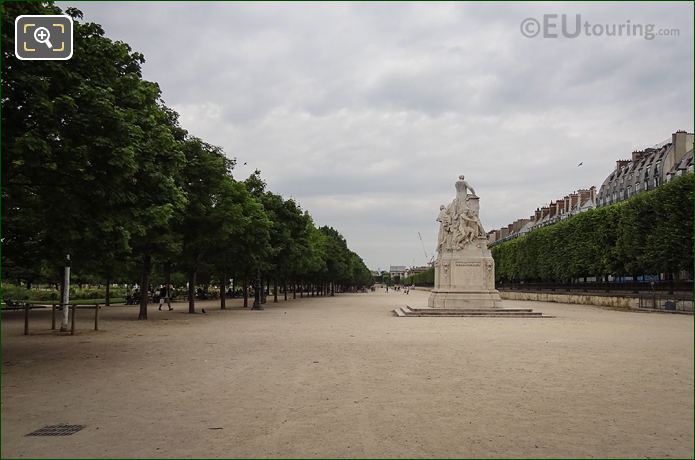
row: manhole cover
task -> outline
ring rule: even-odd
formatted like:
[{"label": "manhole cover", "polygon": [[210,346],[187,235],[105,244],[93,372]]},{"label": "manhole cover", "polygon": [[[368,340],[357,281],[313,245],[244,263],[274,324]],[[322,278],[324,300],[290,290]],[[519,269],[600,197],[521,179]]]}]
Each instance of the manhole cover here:
[{"label": "manhole cover", "polygon": [[52,425],[46,426],[30,433],[25,436],[68,436],[80,431],[86,426],[82,425],[63,425]]}]

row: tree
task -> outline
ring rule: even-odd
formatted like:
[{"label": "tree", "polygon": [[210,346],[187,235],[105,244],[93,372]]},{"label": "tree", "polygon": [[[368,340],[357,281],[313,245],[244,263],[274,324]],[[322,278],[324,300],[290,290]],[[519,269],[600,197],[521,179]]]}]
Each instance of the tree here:
[{"label": "tree", "polygon": [[[141,54],[132,52],[126,43],[109,41],[100,25],[80,22],[81,11],[69,8],[65,11],[74,18],[74,57],[68,61],[19,61],[12,55],[13,40],[3,35],[3,123],[5,142],[3,177],[4,242],[9,257],[17,257],[8,266],[25,265],[25,277],[35,273],[38,259],[54,266],[62,264],[66,253],[71,254],[75,266],[81,269],[97,266],[108,266],[132,250],[133,239],[139,239],[141,249],[147,236],[162,230],[183,196],[170,178],[180,166],[180,157],[171,130],[171,116],[162,105],[158,85],[141,80],[140,64],[145,61]],[[3,34],[12,34],[14,18],[20,14],[59,14],[61,10],[51,4],[7,3],[3,5]],[[143,266],[149,266],[148,249],[142,251]],[[34,262],[28,263],[18,255],[30,253]]]}]

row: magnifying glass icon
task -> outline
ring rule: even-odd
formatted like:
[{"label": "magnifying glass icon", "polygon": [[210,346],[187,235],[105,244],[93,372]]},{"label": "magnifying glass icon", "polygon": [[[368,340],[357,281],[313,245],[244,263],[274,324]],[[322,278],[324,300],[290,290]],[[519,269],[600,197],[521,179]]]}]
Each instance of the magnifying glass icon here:
[{"label": "magnifying glass icon", "polygon": [[50,41],[50,33],[46,27],[39,27],[35,29],[33,35],[35,40],[40,43],[45,44],[49,49],[53,47]]}]

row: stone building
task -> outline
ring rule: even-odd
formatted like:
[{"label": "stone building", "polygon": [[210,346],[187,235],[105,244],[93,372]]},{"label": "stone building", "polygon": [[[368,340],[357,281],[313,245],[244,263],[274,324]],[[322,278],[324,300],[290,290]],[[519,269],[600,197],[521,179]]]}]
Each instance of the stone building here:
[{"label": "stone building", "polygon": [[405,270],[404,277],[408,277],[412,276],[416,274],[425,272],[431,268],[431,266],[415,266],[408,268]]},{"label": "stone building", "polygon": [[401,277],[405,276],[406,266],[390,266],[389,273],[389,274],[392,279],[396,277]]},{"label": "stone building", "polygon": [[631,159],[617,160],[615,170],[604,180],[597,197],[597,206],[605,206],[625,200],[636,194],[653,189],[684,173],[693,171],[693,134],[682,131],[678,131],[672,134],[672,138],[648,149],[632,152]]},{"label": "stone building", "polygon": [[550,225],[570,217],[578,213],[583,212],[596,207],[596,188],[593,186],[587,189],[581,189],[554,201],[552,201],[546,206],[540,207],[535,210],[534,214],[527,218],[519,219],[505,227],[487,233],[489,245],[499,243],[522,235],[539,228]]}]

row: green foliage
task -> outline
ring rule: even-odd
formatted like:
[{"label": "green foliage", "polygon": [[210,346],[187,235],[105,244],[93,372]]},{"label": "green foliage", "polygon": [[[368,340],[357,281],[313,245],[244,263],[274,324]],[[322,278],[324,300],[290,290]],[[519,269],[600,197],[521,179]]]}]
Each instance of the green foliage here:
[{"label": "green foliage", "polygon": [[409,286],[413,285],[418,286],[425,286],[429,287],[434,286],[434,267],[432,267],[427,270],[423,272],[412,275],[413,276],[405,277],[402,281],[403,286]]},{"label": "green foliage", "polygon": [[[45,301],[60,301],[60,291],[56,289],[45,288],[39,289],[29,289],[23,286],[19,286],[7,283],[2,284],[2,298],[8,298],[14,300]],[[71,286],[70,291],[70,300],[92,300],[105,298],[105,287],[95,288],[80,288],[75,286]],[[112,299],[115,297],[123,298],[126,294],[126,289],[119,287],[111,287],[110,292]]]},{"label": "green foliage", "polygon": [[582,277],[611,275],[622,276],[661,273],[672,273],[684,270],[692,272],[693,263],[692,236],[692,188],[693,174],[686,174],[652,191],[639,194],[623,202],[585,212],[551,226],[532,231],[526,235],[493,246],[492,253],[496,263],[496,277],[498,281],[550,281],[565,282]]},{"label": "green foliage", "polygon": [[[4,143],[2,177],[2,277],[29,285],[39,281],[60,283],[66,253],[71,255],[73,278],[94,283],[109,281],[149,283],[153,267],[160,270],[151,280],[182,282],[200,273],[199,280],[208,283],[212,277],[250,279],[259,269],[267,279],[361,287],[371,283],[371,277],[361,258],[348,249],[344,238],[333,228],[316,229],[310,215],[297,204],[269,191],[257,171],[242,183],[232,176],[234,163],[221,149],[189,135],[179,124],[177,113],[164,105],[158,84],[142,80],[143,55],[134,51],[125,43],[108,39],[100,25],[82,21],[82,12],[69,7],[65,12],[74,18],[74,57],[68,61],[19,61],[14,55],[14,20],[20,14],[60,14],[62,10],[52,3],[4,2],[2,7],[2,122]],[[58,294],[7,285],[5,290],[17,298]],[[105,297],[103,291],[75,293],[88,299]],[[141,305],[140,318],[146,318],[146,305]],[[117,298],[123,294],[115,288],[110,294]]]}]

